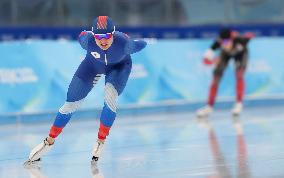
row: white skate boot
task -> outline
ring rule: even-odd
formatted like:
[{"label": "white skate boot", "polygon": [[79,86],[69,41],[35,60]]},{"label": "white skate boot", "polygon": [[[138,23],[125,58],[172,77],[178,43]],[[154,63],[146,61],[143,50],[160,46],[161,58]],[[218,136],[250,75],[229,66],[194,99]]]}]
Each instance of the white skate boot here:
[{"label": "white skate boot", "polygon": [[51,146],[47,141],[47,137],[46,139],[34,148],[32,150],[29,156],[29,158],[24,164],[25,167],[33,166],[34,165],[38,165],[40,163],[41,159],[41,157],[49,151],[53,146],[53,143]]},{"label": "white skate boot", "polygon": [[97,162],[103,150],[104,144],[105,143],[99,140],[97,140],[94,146],[92,153],[93,155],[91,163],[94,164]]},{"label": "white skate boot", "polygon": [[231,113],[235,116],[239,115],[242,111],[243,106],[241,102],[237,102],[234,106],[231,112],[233,112]]},{"label": "white skate boot", "polygon": [[206,105],[206,106],[199,109],[198,109],[196,113],[197,117],[206,117],[211,113],[213,112],[213,107],[208,105]]}]

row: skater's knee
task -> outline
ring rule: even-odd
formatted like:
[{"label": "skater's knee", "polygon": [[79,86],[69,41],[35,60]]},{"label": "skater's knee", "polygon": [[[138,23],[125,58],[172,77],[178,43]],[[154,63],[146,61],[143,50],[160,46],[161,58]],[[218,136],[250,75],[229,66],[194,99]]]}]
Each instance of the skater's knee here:
[{"label": "skater's knee", "polygon": [[105,90],[105,99],[104,97],[105,103],[111,111],[116,112],[117,108],[117,103],[118,93],[114,86],[110,83],[106,83]]},{"label": "skater's knee", "polygon": [[244,71],[244,68],[239,68],[238,70],[237,68],[236,75],[237,79],[239,80],[243,79],[245,69]]},{"label": "skater's knee", "polygon": [[65,102],[63,106],[59,109],[59,112],[62,114],[69,114],[74,112],[80,107],[83,100],[78,100],[80,101],[70,102]]},{"label": "skater's knee", "polygon": [[223,75],[223,70],[217,69],[215,71],[214,69],[213,76],[214,74],[214,79],[220,79]]}]

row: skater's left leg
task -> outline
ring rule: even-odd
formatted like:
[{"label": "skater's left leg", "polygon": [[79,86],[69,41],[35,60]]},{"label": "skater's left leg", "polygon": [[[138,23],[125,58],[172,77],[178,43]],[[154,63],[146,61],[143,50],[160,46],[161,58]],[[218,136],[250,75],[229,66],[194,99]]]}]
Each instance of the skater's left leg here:
[{"label": "skater's left leg", "polygon": [[235,63],[236,87],[236,103],[233,108],[232,110],[232,114],[237,115],[241,113],[243,105],[242,107],[242,105],[245,88],[245,82],[244,77],[245,71],[247,64],[248,56],[247,52],[244,52],[244,53],[240,55],[235,58]]},{"label": "skater's left leg", "polygon": [[244,69],[237,69],[236,72],[236,102],[241,102],[243,101],[243,97],[245,88],[244,73],[245,72]]},{"label": "skater's left leg", "polygon": [[118,97],[123,91],[126,85],[131,70],[132,64],[130,59],[122,64],[118,64],[118,65],[113,67],[107,74],[106,72],[105,83],[105,92],[104,105],[100,118],[100,124],[98,134],[98,139],[94,147],[93,152],[93,161],[97,161],[101,154],[104,143],[105,140],[108,135],[116,117],[117,105],[117,101]]},{"label": "skater's left leg", "polygon": [[105,85],[105,91],[104,106],[101,114],[100,121],[100,126],[98,134],[98,139],[102,141],[104,141],[109,134],[109,131],[116,117],[117,103],[117,99],[119,94],[118,91],[112,83],[107,82]]},{"label": "skater's left leg", "polygon": [[98,139],[96,143],[95,144],[93,151],[93,155],[92,160],[97,161],[99,158],[103,149],[105,139],[109,134],[110,129],[116,117],[117,103],[118,93],[117,89],[113,86],[113,84],[108,82],[105,86],[105,92],[104,105],[103,109],[101,113],[100,120],[100,124],[98,134]]}]

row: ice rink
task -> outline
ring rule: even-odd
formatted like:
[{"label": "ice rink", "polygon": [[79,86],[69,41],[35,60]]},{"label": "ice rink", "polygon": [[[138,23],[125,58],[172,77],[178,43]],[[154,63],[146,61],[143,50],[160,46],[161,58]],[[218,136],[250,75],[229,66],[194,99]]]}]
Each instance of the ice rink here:
[{"label": "ice rink", "polygon": [[43,159],[40,169],[25,169],[22,165],[27,158],[30,150],[46,136],[53,121],[32,123],[12,123],[0,125],[0,178],[7,178],[126,178],[232,178],[284,178],[284,107],[275,107],[247,108],[240,117],[232,117],[229,110],[218,110],[209,118],[197,119],[193,112],[176,112],[118,117],[107,140],[104,152],[96,167],[91,167],[90,161],[91,157],[91,150],[96,138],[99,122],[95,119],[73,119],[58,138],[53,149]]}]

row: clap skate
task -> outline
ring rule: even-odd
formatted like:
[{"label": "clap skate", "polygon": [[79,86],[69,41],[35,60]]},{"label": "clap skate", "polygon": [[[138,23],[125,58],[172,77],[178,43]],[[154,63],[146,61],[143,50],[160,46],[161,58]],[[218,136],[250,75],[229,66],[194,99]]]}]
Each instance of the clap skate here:
[{"label": "clap skate", "polygon": [[210,115],[213,111],[213,107],[208,105],[204,107],[201,107],[203,108],[198,109],[196,113],[197,117],[205,117],[209,116],[209,113]]},{"label": "clap skate", "polygon": [[91,164],[96,164],[96,163],[98,160],[103,150],[104,144],[105,143],[99,140],[97,140],[94,146],[92,154],[93,154],[93,155],[92,159]]},{"label": "clap skate", "polygon": [[30,168],[26,168],[26,169],[28,172],[30,176],[30,178],[48,178],[46,175],[45,176],[43,172],[42,172],[40,167],[34,168],[36,167],[28,167]]},{"label": "clap skate", "polygon": [[234,116],[238,116],[242,111],[243,106],[241,102],[237,102],[234,106],[232,110],[233,111],[231,111]]},{"label": "clap skate", "polygon": [[53,146],[53,143],[51,146],[47,141],[47,137],[45,140],[34,148],[32,150],[29,156],[29,159],[24,163],[24,167],[28,168],[29,167],[34,167],[38,166],[38,168],[41,161],[41,157],[49,151]]}]

